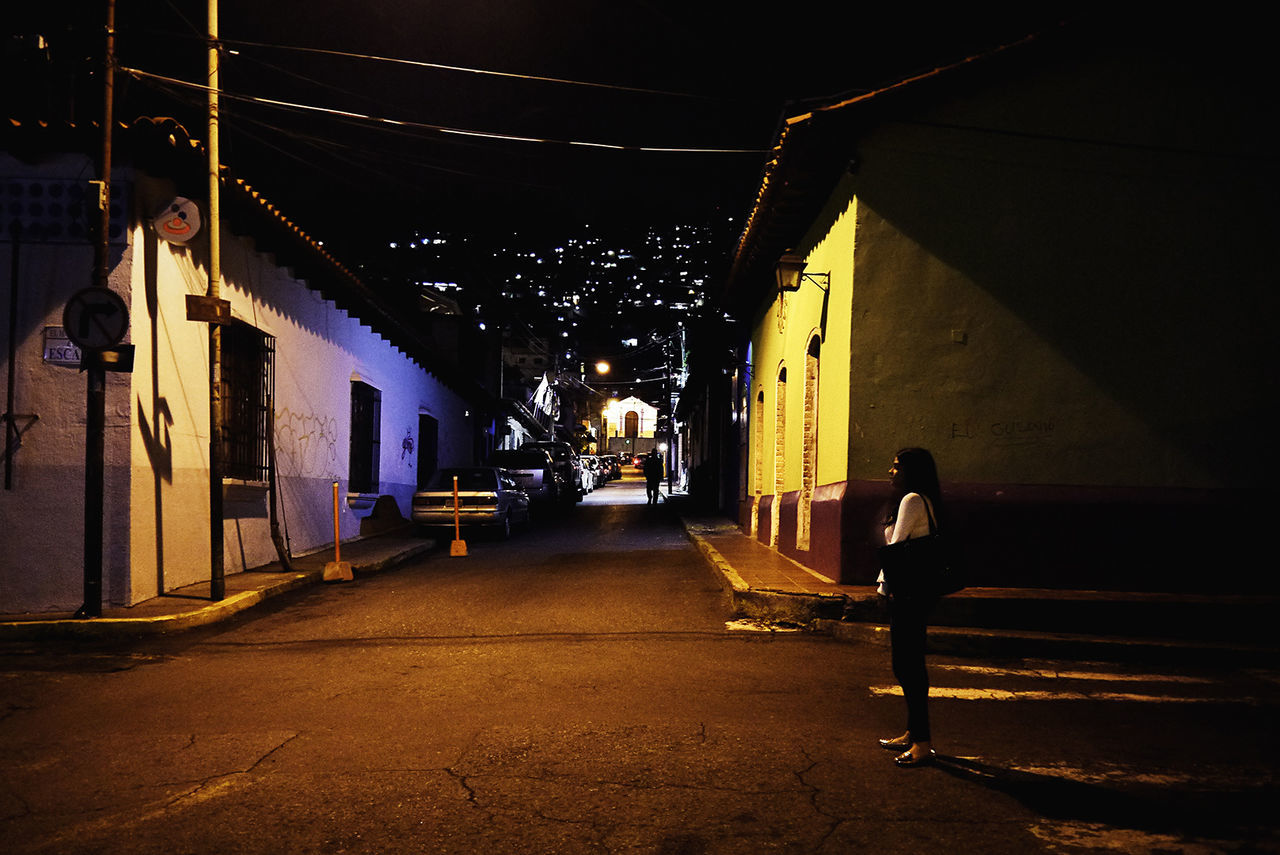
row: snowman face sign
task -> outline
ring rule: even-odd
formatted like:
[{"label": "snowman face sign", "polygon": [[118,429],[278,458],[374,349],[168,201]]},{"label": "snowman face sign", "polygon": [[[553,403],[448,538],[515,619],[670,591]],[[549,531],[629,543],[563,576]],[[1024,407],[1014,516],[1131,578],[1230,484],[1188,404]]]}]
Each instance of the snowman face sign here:
[{"label": "snowman face sign", "polygon": [[152,227],[161,238],[171,243],[184,244],[193,238],[200,228],[200,215],[196,203],[183,197],[176,197],[157,215],[152,218],[151,223]]}]

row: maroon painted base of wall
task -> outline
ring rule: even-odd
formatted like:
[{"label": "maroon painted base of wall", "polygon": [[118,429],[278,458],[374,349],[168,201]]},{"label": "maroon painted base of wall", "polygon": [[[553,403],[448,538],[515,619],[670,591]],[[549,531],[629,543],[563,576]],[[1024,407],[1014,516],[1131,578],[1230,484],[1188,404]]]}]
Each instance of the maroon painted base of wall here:
[{"label": "maroon painted base of wall", "polygon": [[[977,587],[1036,587],[1066,589],[1225,593],[1280,592],[1280,576],[1264,565],[1271,560],[1254,558],[1253,539],[1236,535],[1230,521],[1242,519],[1242,509],[1255,508],[1265,519],[1269,505],[1258,492],[1178,489],[960,484],[944,487],[944,526],[965,568],[969,585]],[[879,571],[875,551],[883,542],[883,521],[890,495],[888,483],[864,481],[825,485],[814,493],[810,551],[795,550],[797,493],[784,494],[780,503],[780,552],[844,584],[872,585]],[[762,496],[758,539],[767,544],[774,497]],[[739,521],[749,526],[750,501],[743,504]]]}]

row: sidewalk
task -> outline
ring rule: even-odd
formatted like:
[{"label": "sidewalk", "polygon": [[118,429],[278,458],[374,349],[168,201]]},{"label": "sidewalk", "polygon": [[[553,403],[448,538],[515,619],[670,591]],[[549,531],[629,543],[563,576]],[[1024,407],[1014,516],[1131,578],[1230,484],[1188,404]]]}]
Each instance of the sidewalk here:
[{"label": "sidewalk", "polygon": [[[103,640],[174,632],[211,624],[227,619],[268,599],[306,585],[322,582],[324,565],[334,557],[331,548],[291,559],[292,569],[287,571],[278,563],[225,577],[225,597],[216,603],[209,599],[210,586],[207,581],[178,589],[130,607],[104,608],[102,618],[75,619],[72,612],[23,615],[0,615],[0,640],[38,640],[58,638],[95,639]],[[366,575],[390,568],[435,549],[437,541],[413,535],[409,529],[341,544],[341,558],[350,563],[356,576]]]},{"label": "sidewalk", "polygon": [[[1028,589],[970,588],[943,599],[934,610],[929,635],[932,652],[968,656],[1083,660],[1106,659],[1175,663],[1197,660],[1275,667],[1280,659],[1274,623],[1280,596],[1186,595]],[[746,536],[730,519],[693,514],[679,495],[667,499],[695,546],[731,587],[736,615],[768,625],[789,624],[842,639],[888,644],[886,605],[872,587],[838,585]],[[293,559],[290,572],[275,564],[226,577],[226,597],[218,603],[209,600],[209,582],[189,586],[126,608],[106,608],[101,618],[75,619],[71,612],[0,616],[0,640],[113,639],[176,632],[222,621],[282,593],[322,581],[324,564],[333,557],[330,549]],[[434,550],[438,543],[406,529],[342,545],[342,556],[358,577],[388,569]]]},{"label": "sidewalk", "polygon": [[[936,653],[987,657],[1124,660],[1175,663],[1197,660],[1275,667],[1280,661],[1280,645],[1273,625],[1280,598],[1272,595],[1207,595],[1032,589],[969,588],[942,599],[931,614],[929,649]],[[692,542],[731,585],[737,615],[764,622],[797,624],[839,638],[888,645],[888,607],[872,586],[841,586],[750,538],[728,519],[681,515]]]}]

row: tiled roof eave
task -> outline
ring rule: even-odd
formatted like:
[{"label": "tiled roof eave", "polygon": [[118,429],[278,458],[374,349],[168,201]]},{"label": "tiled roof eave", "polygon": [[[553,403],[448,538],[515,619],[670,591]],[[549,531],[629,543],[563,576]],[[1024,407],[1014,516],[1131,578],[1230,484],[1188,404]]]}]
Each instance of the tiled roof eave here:
[{"label": "tiled roof eave", "polygon": [[990,66],[993,59],[1019,54],[1041,37],[1032,35],[986,52],[892,82],[884,87],[805,110],[788,117],[780,125],[772,157],[764,168],[754,204],[739,239],[720,303],[740,320],[747,320],[773,287],[773,267],[780,256],[802,239],[855,154],[856,138],[884,112],[912,98],[928,97],[938,86]]},{"label": "tiled roof eave", "polygon": [[[486,391],[439,359],[423,336],[382,296],[375,293],[319,243],[247,183],[232,176],[226,165],[221,165],[223,223],[231,232],[252,237],[259,250],[272,253],[280,264],[291,269],[300,280],[371,329],[459,395],[478,404],[489,397]],[[203,146],[175,119],[142,117],[131,123],[116,123],[113,149],[117,165],[129,164],[148,172],[173,179],[183,193],[199,198],[207,197],[207,164]],[[17,157],[40,157],[56,151],[75,152],[95,159],[101,150],[101,125],[97,123],[52,123],[7,119],[0,142]]]}]

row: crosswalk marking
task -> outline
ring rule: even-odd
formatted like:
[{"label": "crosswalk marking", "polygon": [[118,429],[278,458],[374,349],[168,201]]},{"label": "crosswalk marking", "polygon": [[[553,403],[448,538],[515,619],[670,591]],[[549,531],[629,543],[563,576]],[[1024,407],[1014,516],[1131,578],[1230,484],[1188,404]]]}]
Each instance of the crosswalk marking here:
[{"label": "crosswalk marking", "polygon": [[931,669],[995,676],[1023,677],[1051,679],[1134,682],[1161,682],[1191,684],[1205,684],[1215,682],[1211,679],[1181,675],[1157,674],[1125,674],[1109,672],[1079,671],[1063,671],[1051,669],[1021,669],[949,664],[931,665]]},{"label": "crosswalk marking", "polygon": [[[1260,705],[1258,698],[1242,696],[1232,697],[1197,697],[1132,693],[1102,692],[1076,692],[1029,690],[1012,690],[989,688],[960,688],[931,686],[929,692],[930,699],[1005,701],[1089,701],[1162,703]],[[898,686],[870,686],[869,690],[873,696],[902,696],[902,689]]]}]

